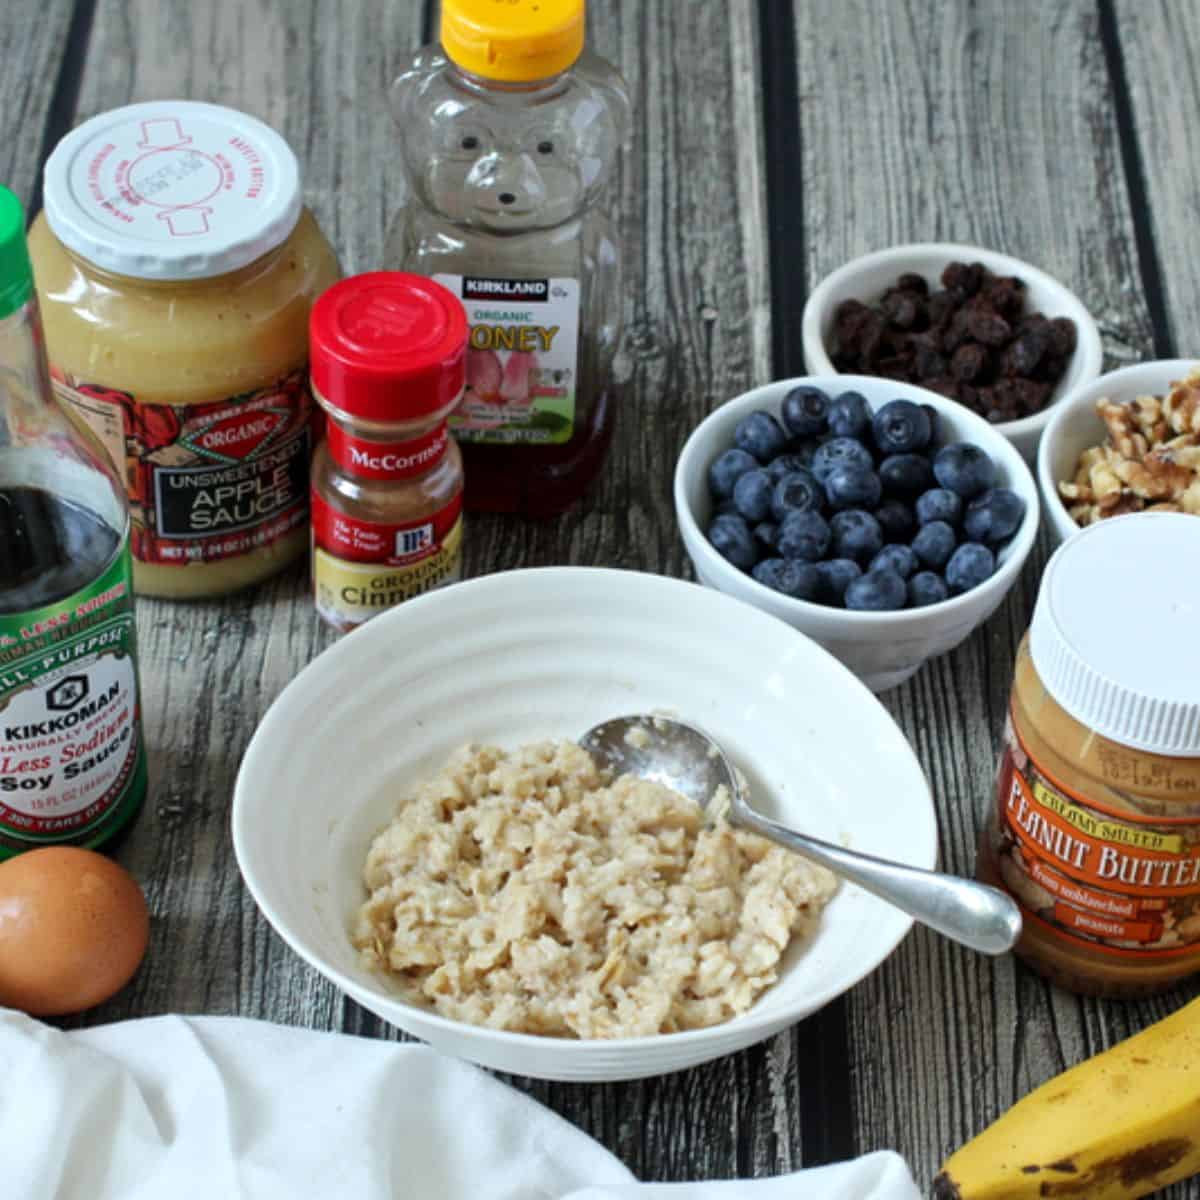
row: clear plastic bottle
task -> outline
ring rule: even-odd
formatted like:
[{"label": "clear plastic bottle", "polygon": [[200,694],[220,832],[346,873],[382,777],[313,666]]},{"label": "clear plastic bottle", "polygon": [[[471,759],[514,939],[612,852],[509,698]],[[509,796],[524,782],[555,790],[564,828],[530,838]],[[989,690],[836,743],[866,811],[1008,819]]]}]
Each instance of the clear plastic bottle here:
[{"label": "clear plastic bottle", "polygon": [[122,486],[102,449],[74,428],[53,397],[19,200],[0,187],[0,860],[40,844],[100,846],[125,829],[144,803],[147,776],[138,691],[128,510]]},{"label": "clear plastic bottle", "polygon": [[584,0],[444,0],[439,46],[422,50],[392,86],[392,110],[401,131],[408,195],[389,235],[387,265],[434,277],[465,303],[471,328],[466,394],[450,425],[465,455],[467,508],[549,515],[568,509],[599,470],[610,442],[615,416],[611,369],[621,325],[619,250],[611,223],[596,207],[629,130],[629,98],[624,80],[609,63],[584,51]]}]

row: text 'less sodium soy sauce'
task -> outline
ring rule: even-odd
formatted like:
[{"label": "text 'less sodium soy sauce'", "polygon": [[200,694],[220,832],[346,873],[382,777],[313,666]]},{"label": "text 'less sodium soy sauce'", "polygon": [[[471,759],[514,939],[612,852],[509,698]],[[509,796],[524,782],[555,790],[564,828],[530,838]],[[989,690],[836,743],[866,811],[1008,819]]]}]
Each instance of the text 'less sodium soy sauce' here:
[{"label": "text 'less sodium soy sauce'", "polygon": [[119,545],[119,534],[90,510],[38,488],[0,486],[0,613],[15,613],[60,601],[96,578],[112,559]]}]

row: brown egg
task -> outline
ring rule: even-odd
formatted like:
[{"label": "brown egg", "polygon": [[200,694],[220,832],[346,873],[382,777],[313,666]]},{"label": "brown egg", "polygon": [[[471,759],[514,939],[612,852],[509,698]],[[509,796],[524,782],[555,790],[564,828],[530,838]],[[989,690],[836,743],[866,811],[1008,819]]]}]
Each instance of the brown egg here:
[{"label": "brown egg", "polygon": [[93,851],[70,847],[46,847],[29,851],[0,864],[0,1004],[40,1017],[79,1012],[109,998],[130,980],[144,956],[149,936],[149,914],[143,894],[134,878],[116,862]]}]

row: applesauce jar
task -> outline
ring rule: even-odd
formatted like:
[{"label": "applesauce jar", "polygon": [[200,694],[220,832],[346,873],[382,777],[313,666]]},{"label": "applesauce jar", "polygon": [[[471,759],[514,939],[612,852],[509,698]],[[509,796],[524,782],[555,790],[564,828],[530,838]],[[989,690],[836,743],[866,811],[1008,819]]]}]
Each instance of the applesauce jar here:
[{"label": "applesauce jar", "polygon": [[979,875],[1010,890],[1023,909],[1024,933],[1015,951],[1041,973],[1072,990],[1091,994],[1137,995],[1155,992],[1200,969],[1200,638],[1200,519],[1183,513],[1145,513],[1109,519],[1088,527],[1062,544],[1046,568],[1029,633],[1019,649],[997,790],[981,846]]},{"label": "applesauce jar", "polygon": [[258,582],[306,553],[309,465],[318,415],[307,384],[307,320],[312,303],[340,274],[335,254],[302,202],[296,156],[277,133],[253,117],[210,104],[167,100],[128,106],[90,119],[62,139],[45,166],[45,210],[31,227],[30,244],[55,390],[68,412],[97,436],[121,474],[129,497],[135,585],[139,594],[179,598],[213,596]]}]

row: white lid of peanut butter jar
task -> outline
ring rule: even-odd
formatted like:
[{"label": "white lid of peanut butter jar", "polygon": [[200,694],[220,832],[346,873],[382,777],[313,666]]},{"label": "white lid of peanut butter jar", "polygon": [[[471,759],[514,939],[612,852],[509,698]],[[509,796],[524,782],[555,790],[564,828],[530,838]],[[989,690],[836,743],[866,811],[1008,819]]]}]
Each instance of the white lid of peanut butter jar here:
[{"label": "white lid of peanut butter jar", "polygon": [[1188,513],[1150,512],[1105,519],[1068,538],[1050,559],[1044,574],[1030,630],[1030,652],[1036,672],[1053,699],[1076,720],[1109,740],[1161,756],[1200,757],[1200,535],[1200,517]]},{"label": "white lid of peanut butter jar", "polygon": [[227,108],[199,102],[174,100],[139,103],[101,114],[80,125],[61,140],[45,165],[44,209],[49,227],[65,247],[96,266],[120,275],[156,280],[207,279],[239,269],[281,244],[296,226],[302,208],[297,158],[280,135],[257,119]]}]

